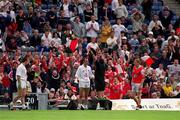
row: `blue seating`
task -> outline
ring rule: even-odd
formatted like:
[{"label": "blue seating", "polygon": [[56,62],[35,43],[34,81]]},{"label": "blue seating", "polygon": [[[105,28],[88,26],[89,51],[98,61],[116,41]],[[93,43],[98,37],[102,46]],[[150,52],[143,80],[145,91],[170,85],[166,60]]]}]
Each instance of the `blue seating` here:
[{"label": "blue seating", "polygon": [[45,4],[42,4],[41,7],[41,9],[45,10],[46,9],[49,7]]},{"label": "blue seating", "polygon": [[174,24],[178,18],[178,16],[174,15],[171,21],[172,24]]}]

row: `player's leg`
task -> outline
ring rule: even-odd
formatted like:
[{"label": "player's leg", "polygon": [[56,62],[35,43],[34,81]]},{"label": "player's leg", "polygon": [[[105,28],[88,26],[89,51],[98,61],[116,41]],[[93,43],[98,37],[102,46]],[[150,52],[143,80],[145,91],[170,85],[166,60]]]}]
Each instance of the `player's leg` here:
[{"label": "player's leg", "polygon": [[136,86],[138,87],[137,93],[138,103],[138,107],[141,108],[142,108],[141,103],[141,89],[140,85]]},{"label": "player's leg", "polygon": [[21,96],[22,106],[24,110],[26,107],[25,102],[26,92],[26,88],[23,88],[22,91],[22,98]]},{"label": "player's leg", "polygon": [[85,109],[88,109],[88,98],[90,90],[90,88],[85,88],[85,98],[84,102],[85,106]]},{"label": "player's leg", "polygon": [[130,96],[135,102],[138,107],[139,104],[139,100],[137,96],[138,88],[136,84],[134,83],[132,83],[132,94],[131,92]]},{"label": "player's leg", "polygon": [[83,86],[81,85],[79,85],[79,94],[78,105],[78,109],[82,109],[81,108],[83,101],[83,99],[85,95],[83,94],[85,94],[84,91],[85,93]]},{"label": "player's leg", "polygon": [[21,81],[17,82],[19,81],[16,82],[17,90],[17,94],[14,98],[13,100],[10,104],[10,109],[13,109],[13,106],[16,105],[17,100],[21,99],[22,97],[22,88]]}]

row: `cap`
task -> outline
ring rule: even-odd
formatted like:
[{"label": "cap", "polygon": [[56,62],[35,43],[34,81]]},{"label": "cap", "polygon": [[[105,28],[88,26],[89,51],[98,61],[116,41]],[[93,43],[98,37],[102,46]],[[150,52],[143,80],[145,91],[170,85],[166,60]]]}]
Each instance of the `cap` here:
[{"label": "cap", "polygon": [[171,30],[172,33],[175,33],[175,30]]},{"label": "cap", "polygon": [[122,39],[126,39],[128,38],[124,36],[123,38],[122,36]]},{"label": "cap", "polygon": [[176,85],[179,87],[180,87],[180,82]]},{"label": "cap", "polygon": [[149,34],[153,35],[153,32],[151,31],[147,34]]},{"label": "cap", "polygon": [[50,92],[55,92],[55,90],[56,89],[52,88],[51,87]]}]

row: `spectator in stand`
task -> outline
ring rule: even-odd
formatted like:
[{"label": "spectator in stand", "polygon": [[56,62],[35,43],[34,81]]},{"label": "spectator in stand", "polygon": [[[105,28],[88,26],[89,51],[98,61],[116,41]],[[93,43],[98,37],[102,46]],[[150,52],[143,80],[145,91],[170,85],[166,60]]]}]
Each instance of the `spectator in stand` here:
[{"label": "spectator in stand", "polygon": [[164,92],[167,97],[171,97],[171,95],[170,95],[173,91],[172,84],[168,81],[166,81],[166,85],[163,86],[163,88]]},{"label": "spectator in stand", "polygon": [[162,23],[163,26],[167,29],[172,20],[172,19],[174,15],[172,11],[170,10],[169,10],[168,6],[164,6],[163,10],[159,13],[159,18]]},{"label": "spectator in stand", "polygon": [[159,20],[159,16],[157,15],[153,15],[152,21],[150,22],[148,27],[148,31],[152,31],[154,27],[158,26],[157,25],[163,29],[161,30],[164,30],[164,26],[163,26],[161,21]]},{"label": "spectator in stand", "polygon": [[123,17],[127,18],[128,16],[128,12],[125,5],[124,5],[122,0],[118,0],[118,6],[116,7],[114,13],[115,11],[116,18],[120,18]]},{"label": "spectator in stand", "polygon": [[[92,20],[91,17],[93,15],[93,11],[90,4],[88,4],[87,3],[86,8],[84,11],[85,22],[88,22]],[[96,19],[96,18],[95,17],[95,19]]]},{"label": "spectator in stand", "polygon": [[6,91],[9,93],[10,91],[11,82],[8,76],[8,73],[4,73],[1,81],[4,89]]},{"label": "spectator in stand", "polygon": [[46,11],[41,11],[38,16],[39,22],[39,28],[36,28],[41,32],[39,33],[44,32],[44,28],[46,21]]},{"label": "spectator in stand", "polygon": [[113,30],[111,33],[111,36],[106,40],[108,41],[106,41],[109,54],[110,54],[115,50],[116,50],[118,46],[117,39],[114,35],[115,34]]},{"label": "spectator in stand", "polygon": [[54,13],[56,12],[54,7],[53,6],[49,12],[47,12],[46,16],[48,21],[49,21],[51,28],[55,28],[55,27],[57,23],[57,15]]},{"label": "spectator in stand", "polygon": [[36,28],[33,32],[33,34],[30,38],[30,46],[37,48],[39,48],[41,45],[41,38],[39,34],[39,32]]},{"label": "spectator in stand", "polygon": [[52,36],[51,32],[47,31],[45,31],[45,32],[41,38],[41,45],[44,50],[45,51],[49,51],[49,47],[51,46],[49,46],[52,40]]},{"label": "spectator in stand", "polygon": [[69,18],[73,16],[74,14],[73,6],[72,5],[69,0],[64,0],[60,8],[61,11],[64,11],[65,15],[65,17]]},{"label": "spectator in stand", "polygon": [[118,0],[112,0],[111,4],[113,12],[115,12],[115,10],[119,5],[119,4]]},{"label": "spectator in stand", "polygon": [[180,98],[180,84],[179,82],[172,93],[172,96],[178,98]]},{"label": "spectator in stand", "polygon": [[116,18],[117,22],[117,23],[112,26],[114,32],[114,36],[117,38],[117,42],[119,45],[117,46],[121,46],[122,43],[121,38],[121,33],[122,31],[127,32],[127,31],[126,27],[122,24],[122,20],[118,18],[117,20]]},{"label": "spectator in stand", "polygon": [[180,74],[180,69],[179,60],[177,59],[175,59],[173,64],[171,65],[169,65],[167,66],[168,70],[168,75],[170,76],[174,76],[176,80],[177,79],[178,81],[179,77],[178,77]]},{"label": "spectator in stand", "polygon": [[70,21],[72,22],[73,32],[75,35],[77,37],[81,39],[85,37],[86,29],[85,30],[85,25],[79,21],[81,21],[81,20],[79,16],[76,16],[74,20]]},{"label": "spectator in stand", "polygon": [[23,25],[25,20],[27,19],[23,10],[21,9],[20,8],[18,15],[16,17],[16,21],[18,25],[17,31],[18,30],[19,31],[23,30]]},{"label": "spectator in stand", "polygon": [[110,22],[108,18],[109,17],[104,17],[104,21],[102,26],[101,29],[101,34],[99,35],[100,39],[99,37],[101,43],[100,46],[100,47],[105,48],[107,47],[107,43],[106,43],[108,38],[110,37],[112,29]]},{"label": "spectator in stand", "polygon": [[158,77],[164,76],[163,75],[164,71],[165,73],[164,68],[162,63],[160,63],[158,68],[155,69],[156,75]]},{"label": "spectator in stand", "polygon": [[26,19],[24,22],[23,27],[23,31],[27,33],[28,36],[31,36],[32,34],[32,28],[30,24],[29,25],[29,20]]},{"label": "spectator in stand", "polygon": [[148,21],[152,20],[151,19],[151,13],[153,2],[153,0],[143,0],[141,4],[143,11],[144,16],[145,14],[145,19]]},{"label": "spectator in stand", "polygon": [[131,39],[131,40],[128,41],[128,42],[130,45],[132,49],[133,54],[134,53],[137,52],[139,45],[139,40],[137,38],[137,34],[135,32],[133,36]]},{"label": "spectator in stand", "polygon": [[136,31],[142,30],[142,25],[145,17],[141,12],[137,10],[138,11],[134,12],[131,16],[131,20],[133,25],[133,32],[138,32]]},{"label": "spectator in stand", "polygon": [[104,19],[104,16],[108,18],[109,20],[113,20],[114,19],[113,16],[114,18],[112,10],[109,5],[109,4],[105,2],[103,7],[101,7],[103,8],[99,10],[99,19],[102,20]]},{"label": "spectator in stand", "polygon": [[91,21],[87,22],[86,27],[87,34],[86,35],[90,41],[90,38],[97,38],[98,37],[99,27],[99,23],[94,20],[96,19],[94,15],[91,16]]},{"label": "spectator in stand", "polygon": [[110,91],[111,96],[110,94],[111,98],[112,99],[121,99],[123,94],[122,93],[121,84],[120,84],[118,79],[116,76],[113,80],[113,82],[110,86],[110,89],[111,93]]}]

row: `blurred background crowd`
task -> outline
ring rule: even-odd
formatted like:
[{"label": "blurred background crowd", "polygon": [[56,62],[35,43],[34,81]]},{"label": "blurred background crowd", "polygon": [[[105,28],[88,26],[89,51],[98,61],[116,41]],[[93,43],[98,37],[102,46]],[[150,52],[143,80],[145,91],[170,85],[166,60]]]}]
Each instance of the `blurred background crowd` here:
[{"label": "blurred background crowd", "polygon": [[[145,74],[145,80],[141,90],[142,92],[142,98],[174,98],[180,96],[180,46],[180,18],[164,4],[163,0],[1,0],[0,3],[0,90],[1,102],[8,103],[12,100],[12,93],[17,91],[16,84],[16,68],[20,63],[22,57],[26,55],[30,56],[30,63],[27,67],[28,71],[28,76],[27,91],[30,93],[45,93],[49,94],[49,99],[57,105],[59,100],[63,100],[78,99],[78,81],[75,77],[76,70],[80,66],[83,55],[88,55],[89,64],[94,71],[94,60],[93,56],[96,56],[97,51],[101,51],[106,64],[105,81],[106,85],[104,93],[106,99],[122,99],[127,98],[128,91],[131,90],[131,82],[133,63],[135,58],[141,59],[141,63],[146,71]],[[94,81],[92,79],[91,86],[90,99],[96,98],[96,93]],[[145,59],[141,58],[146,58],[151,59],[151,64]]]}]

